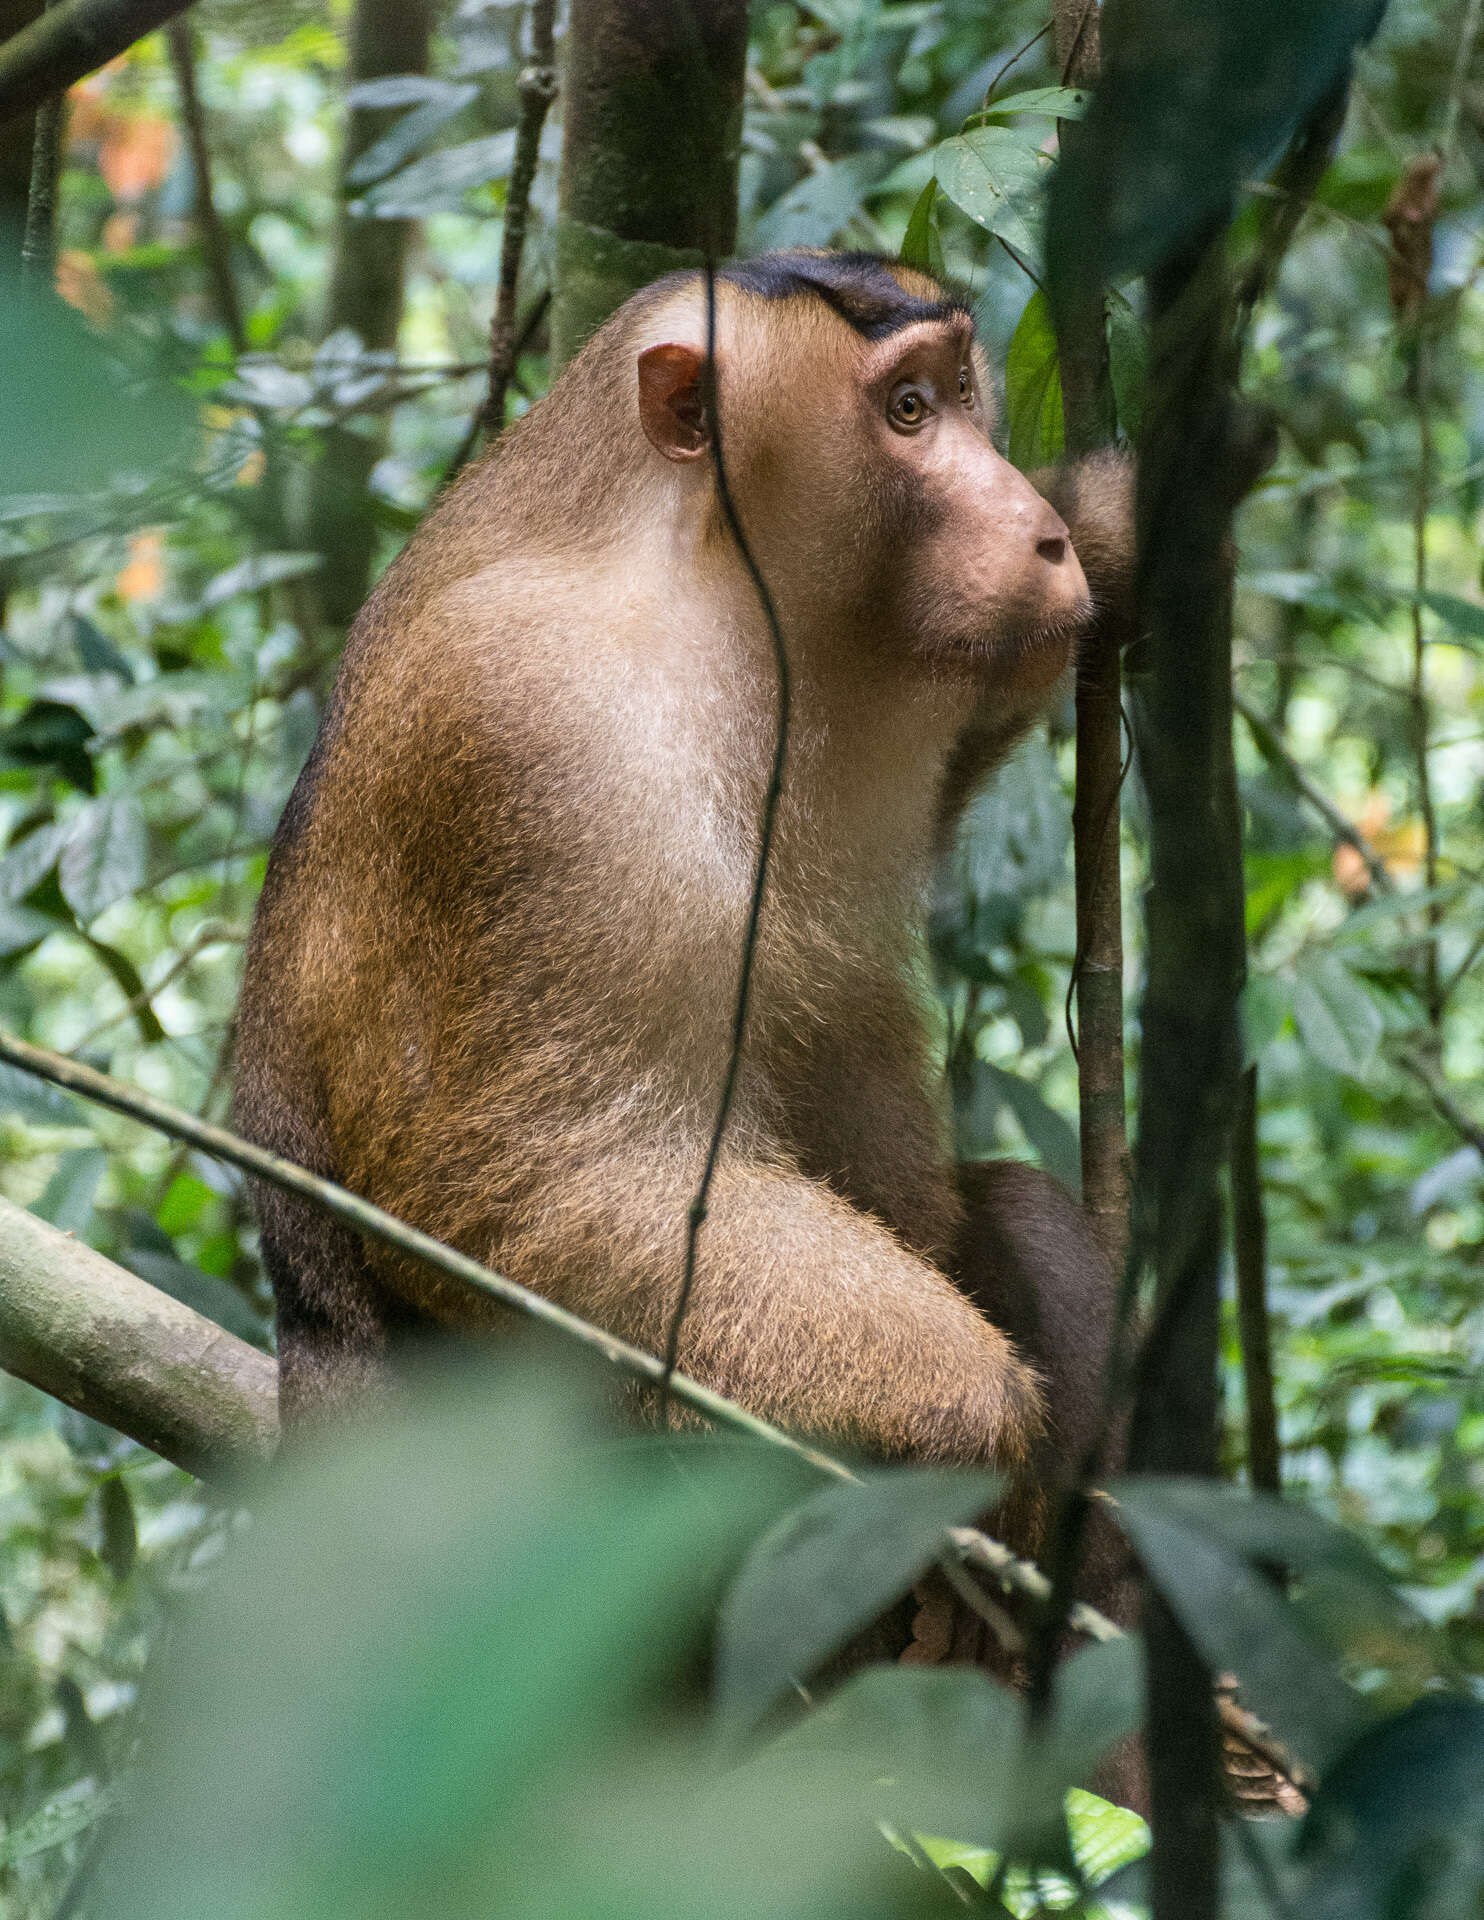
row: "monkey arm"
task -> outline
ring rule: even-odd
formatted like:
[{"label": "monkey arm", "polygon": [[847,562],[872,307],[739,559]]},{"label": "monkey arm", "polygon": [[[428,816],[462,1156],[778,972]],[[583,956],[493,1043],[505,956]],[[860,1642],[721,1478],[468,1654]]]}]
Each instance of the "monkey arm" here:
[{"label": "monkey arm", "polygon": [[[697,1272],[678,1347],[680,1368],[765,1417],[878,1457],[1013,1465],[1027,1458],[1043,1420],[1037,1379],[1003,1333],[983,1317],[942,1273],[906,1250],[887,1229],[822,1185],[780,1164],[724,1159],[711,1192]],[[663,1354],[680,1280],[692,1169],[671,1152],[642,1162],[627,1151],[603,1164],[586,1163],[543,1183],[497,1240],[501,1268],[643,1348]]]}]

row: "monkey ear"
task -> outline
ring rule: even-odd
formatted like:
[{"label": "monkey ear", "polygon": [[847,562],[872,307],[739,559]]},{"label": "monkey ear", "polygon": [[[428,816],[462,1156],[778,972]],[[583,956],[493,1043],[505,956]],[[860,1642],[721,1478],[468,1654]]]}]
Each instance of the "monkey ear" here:
[{"label": "monkey ear", "polygon": [[639,411],[642,427],[650,443],[666,458],[679,462],[695,459],[706,451],[710,438],[701,389],[706,357],[700,349],[687,344],[669,343],[649,347],[638,356]]}]

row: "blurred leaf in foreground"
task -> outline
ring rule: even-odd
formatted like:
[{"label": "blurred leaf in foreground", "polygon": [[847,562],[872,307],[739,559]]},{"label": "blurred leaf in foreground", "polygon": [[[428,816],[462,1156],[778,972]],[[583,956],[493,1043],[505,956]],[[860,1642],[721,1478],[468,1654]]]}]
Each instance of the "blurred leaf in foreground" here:
[{"label": "blurred leaf in foreground", "polygon": [[0,491],[18,494],[74,491],[101,486],[117,476],[148,474],[187,451],[196,416],[192,404],[181,391],[161,380],[145,381],[127,365],[123,354],[50,290],[21,280],[18,267],[0,264],[0,310],[5,316],[5,378],[0,383]]}]

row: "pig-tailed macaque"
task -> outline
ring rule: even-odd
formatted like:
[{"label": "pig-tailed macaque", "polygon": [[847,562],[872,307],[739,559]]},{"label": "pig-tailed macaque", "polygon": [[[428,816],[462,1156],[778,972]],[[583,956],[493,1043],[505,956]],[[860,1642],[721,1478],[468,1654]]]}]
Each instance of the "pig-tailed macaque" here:
[{"label": "pig-tailed macaque", "polygon": [[[252,940],[241,1013],[238,1115],[243,1131],[653,1353],[663,1353],[682,1274],[688,1220],[729,1056],[735,988],[774,740],[776,684],[766,615],[718,502],[707,400],[705,282],[671,275],[626,303],[531,411],[432,510],[356,621],[325,724],[280,825]],[[933,862],[976,786],[1065,686],[1079,633],[1128,569],[1128,485],[1117,467],[1083,468],[1065,491],[1072,528],[991,445],[987,373],[967,308],[924,275],[871,255],[780,253],[717,275],[715,348],[724,452],[738,515],[775,602],[793,673],[793,719],[736,1103],[713,1188],[678,1356],[680,1368],[767,1418],[870,1458],[1019,1466],[1078,1457],[1094,1421],[1111,1286],[1076,1206],[1054,1183],[1018,1165],[956,1171],[925,956],[924,908]],[[284,1414],[290,1419],[361,1394],[419,1325],[497,1330],[501,1310],[277,1192],[260,1192],[264,1255],[277,1293]]]}]

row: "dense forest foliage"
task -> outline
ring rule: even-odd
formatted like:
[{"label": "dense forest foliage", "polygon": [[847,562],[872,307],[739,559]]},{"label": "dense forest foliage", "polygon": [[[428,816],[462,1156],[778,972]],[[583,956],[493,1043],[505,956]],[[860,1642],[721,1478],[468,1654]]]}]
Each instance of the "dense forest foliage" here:
[{"label": "dense forest foliage", "polygon": [[[319,724],[350,615],[440,488],[478,445],[527,11],[499,0],[440,7],[420,59],[417,0],[390,26],[378,78],[348,76],[349,0],[208,0],[70,89],[51,249],[71,325],[59,330],[7,234],[0,443],[0,1024],[213,1119],[228,1112],[237,980],[270,835]],[[1343,134],[1251,322],[1243,389],[1276,423],[1276,452],[1239,513],[1235,683],[1249,962],[1246,991],[1283,1489],[1370,1554],[1308,1622],[1368,1712],[1430,1706],[1453,1797],[1428,1832],[1463,1835],[1431,1905],[1385,1905],[1388,1865],[1407,1853],[1408,1749],[1391,1751],[1394,1802],[1370,1779],[1350,1810],[1377,1843],[1351,1878],[1280,1886],[1244,1839],[1229,1912],[1476,1914],[1483,1882],[1478,1724],[1444,1724],[1484,1683],[1484,864],[1484,61],[1479,0],[1394,0],[1357,59]],[[1025,1914],[1081,1900],[1068,1879],[997,1878],[993,1851],[1072,1869],[1035,1820],[982,1827],[976,1809],[1013,1786],[991,1763],[912,1813],[872,1804],[837,1749],[886,1752],[892,1703],[855,1695],[836,1749],[797,1728],[717,1803],[686,1798],[695,1756],[669,1724],[634,1739],[631,1652],[685,1637],[727,1556],[808,1490],[788,1468],[736,1467],[722,1448],[676,1492],[652,1466],[591,1468],[584,1418],[511,1382],[492,1434],[463,1399],[430,1416],[422,1439],[321,1467],[250,1575],[180,1641],[218,1677],[212,1713],[252,1715],[260,1692],[295,1749],[261,1832],[180,1877],[173,1912],[904,1913],[968,1899]],[[1044,283],[1043,184],[1087,97],[1064,88],[1041,0],[762,0],[750,16],[738,252],[794,245],[906,250],[963,283],[997,372],[1002,445],[1028,469],[1063,449],[1062,389]],[[241,1502],[17,1381],[0,1380],[0,1913],[53,1915],[128,1791],[141,1682],[181,1596],[201,1590],[252,1520]],[[1065,1015],[1076,944],[1071,883],[1071,705],[996,778],[939,878],[933,938],[962,1155],[1026,1157],[1077,1183],[1077,1067]],[[0,1192],[256,1345],[271,1346],[272,1313],[243,1180],[202,1155],[0,1067]],[[561,99],[555,101],[531,191],[510,414],[545,392]],[[172,1759],[145,1793],[147,1835],[272,1772],[265,1751],[223,1758],[211,1725],[166,1702]],[[565,1677],[493,1748],[478,1709],[521,1657],[540,1669],[542,1596],[569,1614]],[[939,1781],[1012,1724],[989,1684],[917,1725],[913,1754]],[[1128,1057],[1137,1072],[1147,822],[1137,766],[1122,790]],[[1138,445],[1148,364],[1143,294],[1133,279],[1109,303],[1118,431]],[[352,1811],[313,1800],[319,1717],[339,1711],[340,1739],[443,1760],[363,1769]],[[1138,1826],[1077,1802],[1076,1867],[1095,1880],[1143,1849]],[[1224,1466],[1243,1481],[1251,1436],[1233,1296],[1224,1306]],[[1092,1648],[1081,1697],[1106,1708],[1132,1685],[1116,1648]],[[274,1656],[298,1631],[285,1591],[342,1596],[337,1635],[320,1612],[279,1672]],[[1232,231],[1239,257],[1276,194],[1263,151]],[[761,1720],[774,1679],[734,1675],[733,1742]],[[167,1910],[128,1849],[112,1914]],[[971,1519],[977,1500],[927,1484],[927,1529]],[[364,1528],[329,1545],[315,1516],[340,1500]],[[409,1538],[450,1552],[439,1581],[407,1565]],[[341,1849],[355,1822],[386,1837],[387,1859]],[[295,1892],[256,1877],[282,1845]],[[446,1886],[404,1876],[446,1847]],[[482,1455],[515,1463],[497,1486],[475,1469]],[[355,0],[373,40],[384,4]],[[313,1855],[312,1819],[339,1835]],[[787,1585],[749,1602],[783,1611]]]}]

